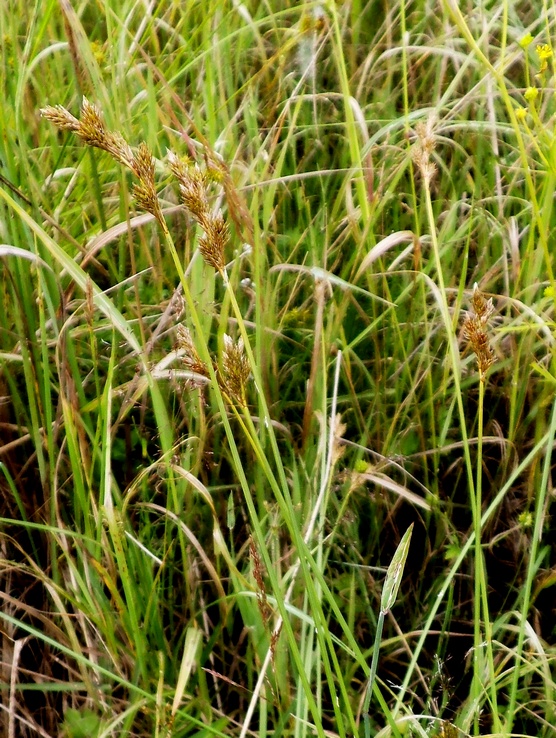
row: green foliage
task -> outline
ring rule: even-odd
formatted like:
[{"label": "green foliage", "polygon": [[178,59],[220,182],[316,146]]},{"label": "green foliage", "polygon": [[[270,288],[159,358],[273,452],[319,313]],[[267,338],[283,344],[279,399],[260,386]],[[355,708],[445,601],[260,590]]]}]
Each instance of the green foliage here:
[{"label": "green foliage", "polygon": [[68,708],[65,712],[64,727],[63,725],[64,735],[68,738],[97,738],[101,728],[101,724],[98,716],[92,710],[84,710],[81,712],[72,708]]},{"label": "green foliage", "polygon": [[554,699],[554,556],[552,458],[556,429],[553,235],[556,176],[553,13],[540,3],[312,2],[128,2],[5,1],[0,8],[0,290],[0,690],[2,735],[125,736],[292,736],[521,736],[556,738]]}]

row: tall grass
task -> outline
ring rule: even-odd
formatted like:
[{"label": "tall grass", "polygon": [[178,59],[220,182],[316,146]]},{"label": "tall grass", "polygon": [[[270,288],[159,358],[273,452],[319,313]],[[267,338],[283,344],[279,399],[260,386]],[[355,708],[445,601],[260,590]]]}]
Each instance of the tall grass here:
[{"label": "tall grass", "polygon": [[553,8],[531,3],[377,2],[69,2],[8,0],[1,8],[0,202],[2,306],[0,313],[0,507],[1,734],[8,736],[293,736],[555,736],[553,595],[552,452],[556,430],[554,332],[553,198],[555,171]]}]

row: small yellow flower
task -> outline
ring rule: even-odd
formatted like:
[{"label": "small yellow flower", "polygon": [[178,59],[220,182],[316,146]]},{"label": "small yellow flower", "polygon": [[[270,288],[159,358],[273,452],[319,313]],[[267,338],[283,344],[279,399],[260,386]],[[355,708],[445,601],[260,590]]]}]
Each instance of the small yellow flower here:
[{"label": "small yellow flower", "polygon": [[553,54],[553,50],[549,44],[545,44],[541,45],[536,45],[536,52],[539,58],[540,62],[539,70],[539,74],[543,74],[547,70],[548,66],[548,60],[552,58]]},{"label": "small yellow flower", "polygon": [[532,35],[533,34],[528,33],[520,39],[519,44],[521,48],[525,49],[532,43],[534,39]]},{"label": "small yellow flower", "polygon": [[520,121],[524,121],[528,114],[527,108],[521,107],[516,110],[516,118]]},{"label": "small yellow flower", "polygon": [[554,290],[553,286],[547,286],[544,291],[544,293],[543,293],[545,297],[554,297]]},{"label": "small yellow flower", "polygon": [[536,45],[536,52],[541,62],[550,59],[553,55],[553,50],[549,44]]},{"label": "small yellow flower", "polygon": [[524,94],[525,100],[529,103],[533,102],[537,99],[539,92],[538,88],[534,87],[528,87],[525,92]]},{"label": "small yellow flower", "polygon": [[518,522],[521,527],[525,529],[531,528],[533,524],[533,517],[532,513],[527,511],[528,512],[522,512],[518,517]]},{"label": "small yellow flower", "polygon": [[106,57],[106,51],[104,45],[96,41],[92,41],[90,45],[91,50],[93,54],[95,60],[100,67],[105,63]]}]

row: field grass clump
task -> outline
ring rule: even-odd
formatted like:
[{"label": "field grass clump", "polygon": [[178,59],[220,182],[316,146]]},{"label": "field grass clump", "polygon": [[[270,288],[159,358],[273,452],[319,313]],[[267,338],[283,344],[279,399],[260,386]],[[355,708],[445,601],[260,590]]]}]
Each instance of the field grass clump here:
[{"label": "field grass clump", "polygon": [[555,738],[553,450],[556,432],[554,305],[554,15],[546,5],[505,2],[473,7],[452,3],[217,2],[189,3],[43,2],[40,9],[12,0],[1,8],[0,277],[3,301],[0,313],[0,734],[25,737],[336,736],[490,736]]}]

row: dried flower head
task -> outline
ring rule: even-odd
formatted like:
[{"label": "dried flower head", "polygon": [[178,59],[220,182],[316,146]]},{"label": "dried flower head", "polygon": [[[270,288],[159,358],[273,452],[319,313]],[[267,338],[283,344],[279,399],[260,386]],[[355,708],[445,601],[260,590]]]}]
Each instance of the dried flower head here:
[{"label": "dried flower head", "polygon": [[282,623],[281,621],[279,627],[272,632],[270,642],[270,647],[272,658],[274,659],[276,655],[276,650],[279,638],[281,633],[282,627]]},{"label": "dried flower head", "polygon": [[192,165],[188,160],[184,161],[169,151],[168,158],[170,169],[178,181],[181,201],[197,221],[205,233],[199,240],[199,248],[202,256],[206,262],[220,272],[224,272],[225,266],[224,255],[229,236],[227,225],[220,211],[216,212],[211,212],[208,199],[207,188],[210,182],[214,180],[214,172],[222,173],[221,168],[217,169],[211,159],[211,168],[205,172],[200,169],[198,165]]},{"label": "dried flower head", "polygon": [[61,129],[75,132],[84,143],[93,147],[105,150],[118,161],[129,168],[133,168],[133,153],[131,148],[119,132],[112,132],[107,129],[100,109],[84,97],[81,109],[81,116],[79,120],[70,113],[61,105],[44,107],[41,111],[41,115]]},{"label": "dried flower head", "polygon": [[471,346],[477,358],[480,380],[484,382],[488,368],[495,362],[495,355],[490,343],[486,330],[488,322],[494,310],[492,298],[486,299],[475,282],[473,293],[472,302],[472,311],[468,312],[465,318],[463,326],[463,334],[465,338]]},{"label": "dried flower head", "polygon": [[171,150],[167,149],[167,157],[170,170],[174,175],[180,184],[187,179],[188,174],[188,170],[192,167],[193,163],[189,157],[179,157]]},{"label": "dried flower head", "polygon": [[200,223],[209,216],[209,207],[206,190],[206,182],[205,175],[197,165],[189,165],[173,155],[169,157],[170,169],[178,181],[181,200],[184,205]]},{"label": "dried flower head", "polygon": [[40,110],[41,116],[62,130],[78,131],[79,127],[79,120],[70,113],[62,105],[58,105],[54,106],[47,106]]},{"label": "dried flower head", "polygon": [[182,324],[177,325],[177,347],[184,352],[183,361],[188,370],[206,377],[210,376],[206,365],[200,357],[195,346],[190,332],[188,328]]},{"label": "dried flower head", "polygon": [[416,127],[415,131],[417,140],[412,150],[412,157],[428,187],[436,172],[436,166],[431,160],[436,144],[436,135],[435,131],[436,121],[436,116],[430,116],[426,122],[420,122]]},{"label": "dried flower head", "polygon": [[133,159],[132,169],[140,181],[133,188],[133,192],[136,200],[139,207],[155,216],[159,222],[163,222],[163,217],[158,198],[155,183],[155,165],[154,158],[146,144],[142,141]]},{"label": "dried flower head", "polygon": [[257,598],[259,610],[264,624],[266,626],[272,614],[272,610],[267,600],[266,589],[263,577],[263,565],[258,551],[252,537],[251,536],[249,548],[250,556],[253,563],[253,573],[257,586]]},{"label": "dried flower head", "polygon": [[77,132],[79,136],[86,144],[106,150],[108,132],[101,111],[94,103],[90,103],[84,96],[81,109],[81,115]]},{"label": "dried flower head", "polygon": [[435,116],[431,115],[425,122],[422,121],[416,125],[416,132],[419,143],[428,156],[430,156],[436,147],[436,135],[435,130],[437,121]]},{"label": "dried flower head", "polygon": [[223,388],[235,401],[244,406],[246,405],[246,387],[250,374],[250,367],[248,359],[245,353],[243,339],[241,338],[235,343],[229,335],[224,334],[224,348],[222,358],[222,364]]},{"label": "dried flower head", "polygon": [[69,130],[75,132],[83,142],[90,146],[106,151],[118,162],[132,171],[139,181],[134,187],[134,194],[140,208],[154,215],[164,228],[163,218],[156,191],[154,175],[155,171],[154,159],[150,151],[145,143],[141,143],[136,153],[119,132],[108,130],[106,126],[100,109],[84,97],[81,109],[81,115],[79,120],[72,115],[62,106],[49,106],[41,110],[41,114],[48,120],[63,130]]},{"label": "dried flower head", "polygon": [[229,236],[228,227],[221,213],[219,212],[205,219],[200,223],[206,232],[199,240],[199,247],[201,254],[206,262],[220,272],[224,272],[225,264],[224,255],[226,246]]}]

